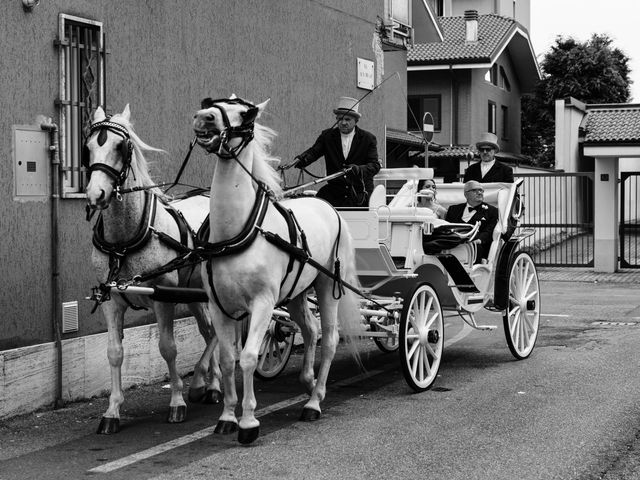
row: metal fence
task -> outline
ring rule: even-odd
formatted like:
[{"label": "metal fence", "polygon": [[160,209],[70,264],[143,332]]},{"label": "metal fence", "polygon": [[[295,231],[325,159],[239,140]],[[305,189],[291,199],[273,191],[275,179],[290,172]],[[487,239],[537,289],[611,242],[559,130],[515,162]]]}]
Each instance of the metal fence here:
[{"label": "metal fence", "polygon": [[640,172],[622,172],[621,177],[620,200],[619,245],[620,267],[627,268],[640,268],[640,252],[638,246],[638,241],[640,238],[640,216],[638,208],[638,196],[640,184]]},{"label": "metal fence", "polygon": [[525,178],[520,190],[524,203],[525,209],[522,227],[533,227],[536,233],[523,242],[523,248],[531,254],[536,264],[542,266],[565,266],[582,267],[593,266],[594,237],[593,232],[594,204],[593,184],[594,174],[589,172],[581,173],[546,172],[542,173],[517,174],[514,176]]}]

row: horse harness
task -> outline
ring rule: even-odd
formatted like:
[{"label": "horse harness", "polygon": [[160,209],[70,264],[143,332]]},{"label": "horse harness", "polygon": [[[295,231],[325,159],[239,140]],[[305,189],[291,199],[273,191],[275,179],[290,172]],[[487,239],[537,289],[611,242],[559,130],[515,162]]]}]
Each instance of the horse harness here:
[{"label": "horse harness", "polygon": [[[93,244],[96,249],[109,256],[109,270],[106,282],[94,288],[94,294],[92,298],[96,299],[96,303],[91,313],[95,312],[99,304],[110,299],[109,290],[114,281],[118,285],[118,276],[127,255],[137,252],[146,246],[152,235],[156,236],[160,241],[170,248],[180,253],[180,255],[167,264],[153,271],[134,277],[134,282],[142,282],[157,276],[189,265],[186,261],[194,252],[188,245],[189,235],[195,243],[196,234],[188,224],[183,215],[169,204],[161,201],[162,207],[170,214],[177,224],[180,234],[180,241],[165,233],[157,230],[154,226],[157,209],[158,199],[157,195],[147,190],[145,194],[145,202],[142,219],[134,235],[125,242],[111,243],[104,238],[104,220],[102,214],[99,215],[93,229]],[[120,295],[130,307],[135,310],[146,309],[145,307],[137,306],[130,302],[124,293]],[[194,267],[199,261],[191,263]]]},{"label": "horse harness", "polygon": [[[267,193],[266,187],[258,189],[252,210],[242,231],[231,239],[213,243],[203,241],[202,234],[208,232],[209,225],[207,221],[205,229],[200,229],[198,236],[199,240],[198,254],[206,258],[206,266],[207,276],[213,299],[223,314],[230,318],[241,321],[247,314],[246,312],[235,319],[223,306],[217,294],[214,284],[212,269],[212,262],[214,258],[240,253],[251,245],[259,233],[263,235],[267,241],[284,250],[290,254],[285,275],[280,284],[281,288],[293,270],[296,259],[300,262],[294,281],[286,296],[278,304],[276,308],[288,303],[294,290],[297,285],[304,267],[311,256],[309,250],[305,234],[292,211],[279,203],[271,200]],[[286,241],[276,234],[263,230],[262,224],[270,203],[272,203],[276,209],[282,216],[286,222],[290,241]],[[299,239],[302,247],[297,247]]]}]

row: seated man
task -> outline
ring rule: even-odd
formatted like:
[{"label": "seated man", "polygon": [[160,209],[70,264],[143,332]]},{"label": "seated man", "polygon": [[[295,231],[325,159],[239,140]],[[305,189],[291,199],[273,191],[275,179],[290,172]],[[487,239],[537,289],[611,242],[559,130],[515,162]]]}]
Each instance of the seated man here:
[{"label": "seated man", "polygon": [[478,181],[471,180],[464,184],[464,195],[468,202],[450,206],[444,220],[454,223],[465,223],[474,224],[479,221],[481,222],[479,229],[472,242],[477,244],[477,257],[475,263],[480,263],[482,259],[486,259],[491,245],[493,232],[498,220],[498,208],[483,202],[484,189]]}]

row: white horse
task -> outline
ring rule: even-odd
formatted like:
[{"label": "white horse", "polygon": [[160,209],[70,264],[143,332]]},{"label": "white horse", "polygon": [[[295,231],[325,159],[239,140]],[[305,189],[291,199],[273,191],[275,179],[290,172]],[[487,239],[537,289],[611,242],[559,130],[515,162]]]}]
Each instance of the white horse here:
[{"label": "white horse", "polygon": [[[90,181],[85,191],[89,209],[101,211],[94,228],[94,245],[92,260],[99,282],[106,283],[112,281],[132,279],[135,275],[151,272],[165,265],[179,255],[181,235],[177,219],[172,216],[161,191],[152,185],[143,151],[161,151],[142,142],[132,129],[129,105],[122,112],[108,119],[100,106],[94,113],[92,126],[83,151],[83,163],[90,173]],[[182,395],[183,383],[176,369],[176,346],[173,334],[174,304],[154,300],[146,296],[113,294],[111,300],[101,304],[108,328],[108,355],[111,371],[111,391],[108,409],[103,415],[98,432],[104,434],[119,432],[120,407],[124,400],[121,381],[123,323],[125,311],[130,307],[139,306],[153,309],[158,324],[160,353],[168,365],[171,389],[170,409],[167,420],[171,423],[183,422],[186,417],[186,405]],[[217,404],[221,397],[216,345],[215,335],[206,303],[190,303],[189,308],[197,320],[199,329],[208,346],[195,368],[189,394],[189,400]],[[202,288],[200,275],[193,267],[170,271],[149,279],[139,286],[191,287]],[[191,235],[182,235],[187,238],[186,248],[194,248]],[[135,189],[131,193],[120,194],[120,189]],[[174,245],[167,236],[176,241]],[[207,214],[205,206],[203,219]]]},{"label": "white horse", "polygon": [[[253,381],[261,343],[267,329],[274,306],[288,299],[288,312],[301,329],[305,348],[300,380],[310,393],[310,398],[304,407],[301,419],[309,422],[320,417],[320,402],[325,398],[327,378],[339,339],[338,320],[357,360],[357,350],[350,338],[360,331],[360,316],[355,295],[349,290],[341,296],[335,280],[266,240],[271,233],[289,241],[290,231],[286,220],[270,200],[262,201],[265,189],[275,198],[282,196],[278,175],[270,164],[278,161],[268,154],[268,149],[275,135],[275,131],[253,122],[269,101],[256,106],[233,96],[229,99],[214,100],[206,99],[195,116],[193,124],[198,144],[218,157],[211,186],[210,211],[211,233],[204,255],[210,255],[202,268],[203,282],[209,294],[215,329],[219,339],[220,359],[224,389],[224,409],[215,429],[215,433],[230,433],[237,430],[240,443],[251,443],[259,436],[259,422],[255,416],[256,403]],[[315,197],[281,201],[282,206],[292,211],[308,243],[308,250],[313,260],[330,271],[334,270],[336,258],[342,261],[344,279],[353,285],[357,285],[354,250],[347,225],[329,204]],[[247,315],[249,319],[249,332],[240,356],[240,365],[243,375],[242,415],[238,424],[234,409],[238,401],[234,376],[235,358],[234,342],[236,321]],[[317,378],[314,378],[314,361],[318,327],[308,308],[305,293],[310,286],[314,287],[318,298],[322,332],[321,357]],[[302,247],[299,239],[293,242]]]}]

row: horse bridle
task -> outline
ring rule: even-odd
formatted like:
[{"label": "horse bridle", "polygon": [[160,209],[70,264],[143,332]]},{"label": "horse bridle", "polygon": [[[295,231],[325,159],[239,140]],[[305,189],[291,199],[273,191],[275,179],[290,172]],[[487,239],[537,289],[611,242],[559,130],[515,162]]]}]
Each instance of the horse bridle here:
[{"label": "horse bridle", "polygon": [[[216,153],[220,158],[227,159],[236,158],[240,153],[254,137],[254,122],[259,112],[258,107],[246,101],[239,98],[227,99],[216,99],[206,98],[201,101],[201,109],[215,108],[220,112],[225,129],[220,134],[220,149]],[[231,126],[227,113],[224,108],[219,105],[220,103],[245,105],[249,110],[241,113],[242,123],[238,126]],[[235,147],[230,148],[227,143],[234,138],[241,138],[241,143]]]},{"label": "horse bridle", "polygon": [[[83,149],[82,158],[82,164],[87,170],[90,176],[94,170],[102,171],[114,181],[116,195],[125,181],[131,168],[132,154],[133,147],[128,130],[122,125],[112,122],[108,119],[92,125]],[[87,143],[95,131],[100,131],[101,134],[109,131],[122,137],[123,141],[119,149],[123,164],[122,169],[119,171],[112,167],[102,162],[97,162],[90,165],[90,152]]]}]

